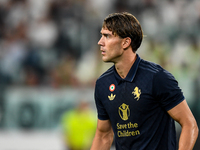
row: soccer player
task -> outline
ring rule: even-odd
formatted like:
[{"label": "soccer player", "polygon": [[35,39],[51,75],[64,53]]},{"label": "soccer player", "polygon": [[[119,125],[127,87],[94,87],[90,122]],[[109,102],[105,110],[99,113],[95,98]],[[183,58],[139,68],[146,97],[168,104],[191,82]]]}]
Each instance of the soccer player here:
[{"label": "soccer player", "polygon": [[[157,64],[143,60],[136,52],[140,46],[143,38],[143,32],[140,24],[136,18],[130,13],[125,12],[123,13],[114,13],[109,15],[104,20],[101,32],[101,37],[98,43],[100,47],[103,62],[114,62],[113,66],[100,76],[96,82],[95,93],[95,99],[98,115],[98,120],[96,132],[91,149],[92,150],[109,150],[112,144],[114,135],[115,146],[117,150],[174,150],[178,148],[181,150],[192,150],[196,141],[198,134],[198,129],[196,121],[179,87],[177,82],[171,73],[170,73]],[[175,120],[181,125],[182,129],[178,145],[176,142]]]}]

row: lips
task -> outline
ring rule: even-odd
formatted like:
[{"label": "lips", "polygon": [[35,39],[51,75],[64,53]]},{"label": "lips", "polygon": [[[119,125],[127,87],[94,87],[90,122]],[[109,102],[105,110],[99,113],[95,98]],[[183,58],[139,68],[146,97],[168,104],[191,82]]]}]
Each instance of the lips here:
[{"label": "lips", "polygon": [[105,55],[106,51],[105,53],[105,50],[101,49],[101,54],[104,55]]},{"label": "lips", "polygon": [[101,54],[104,55],[107,53],[104,51],[102,51]]}]

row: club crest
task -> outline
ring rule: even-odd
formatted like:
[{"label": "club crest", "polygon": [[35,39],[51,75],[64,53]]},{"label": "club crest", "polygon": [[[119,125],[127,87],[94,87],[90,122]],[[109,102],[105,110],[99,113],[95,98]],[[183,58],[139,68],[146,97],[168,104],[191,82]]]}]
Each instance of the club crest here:
[{"label": "club crest", "polygon": [[135,97],[134,98],[138,101],[140,99],[141,91],[138,87],[135,87],[134,91],[132,93]]}]

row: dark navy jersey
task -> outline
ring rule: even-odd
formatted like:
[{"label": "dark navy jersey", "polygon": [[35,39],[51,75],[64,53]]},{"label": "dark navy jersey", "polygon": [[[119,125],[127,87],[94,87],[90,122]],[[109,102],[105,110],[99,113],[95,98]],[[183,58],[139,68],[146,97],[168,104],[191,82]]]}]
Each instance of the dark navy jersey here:
[{"label": "dark navy jersey", "polygon": [[115,137],[115,145],[117,150],[176,150],[176,136],[174,120],[170,117],[167,111],[171,109],[184,100],[183,94],[178,86],[178,83],[171,74],[160,66],[154,63],[143,60],[137,54],[137,58],[130,70],[126,78],[122,79],[118,74],[114,66],[109,69],[103,74],[99,78],[96,82],[95,93],[95,100],[98,113],[98,119],[103,120],[109,119],[111,122]]}]

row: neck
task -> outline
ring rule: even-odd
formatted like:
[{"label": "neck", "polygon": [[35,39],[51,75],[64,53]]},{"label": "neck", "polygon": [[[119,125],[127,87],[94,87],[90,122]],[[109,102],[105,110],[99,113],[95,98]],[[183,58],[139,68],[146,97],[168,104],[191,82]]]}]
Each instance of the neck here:
[{"label": "neck", "polygon": [[136,57],[136,53],[130,52],[132,53],[127,53],[127,55],[126,55],[119,61],[115,63],[115,66],[116,70],[120,77],[124,79],[124,77],[125,79],[130,69],[134,63],[136,59],[137,55]]}]

